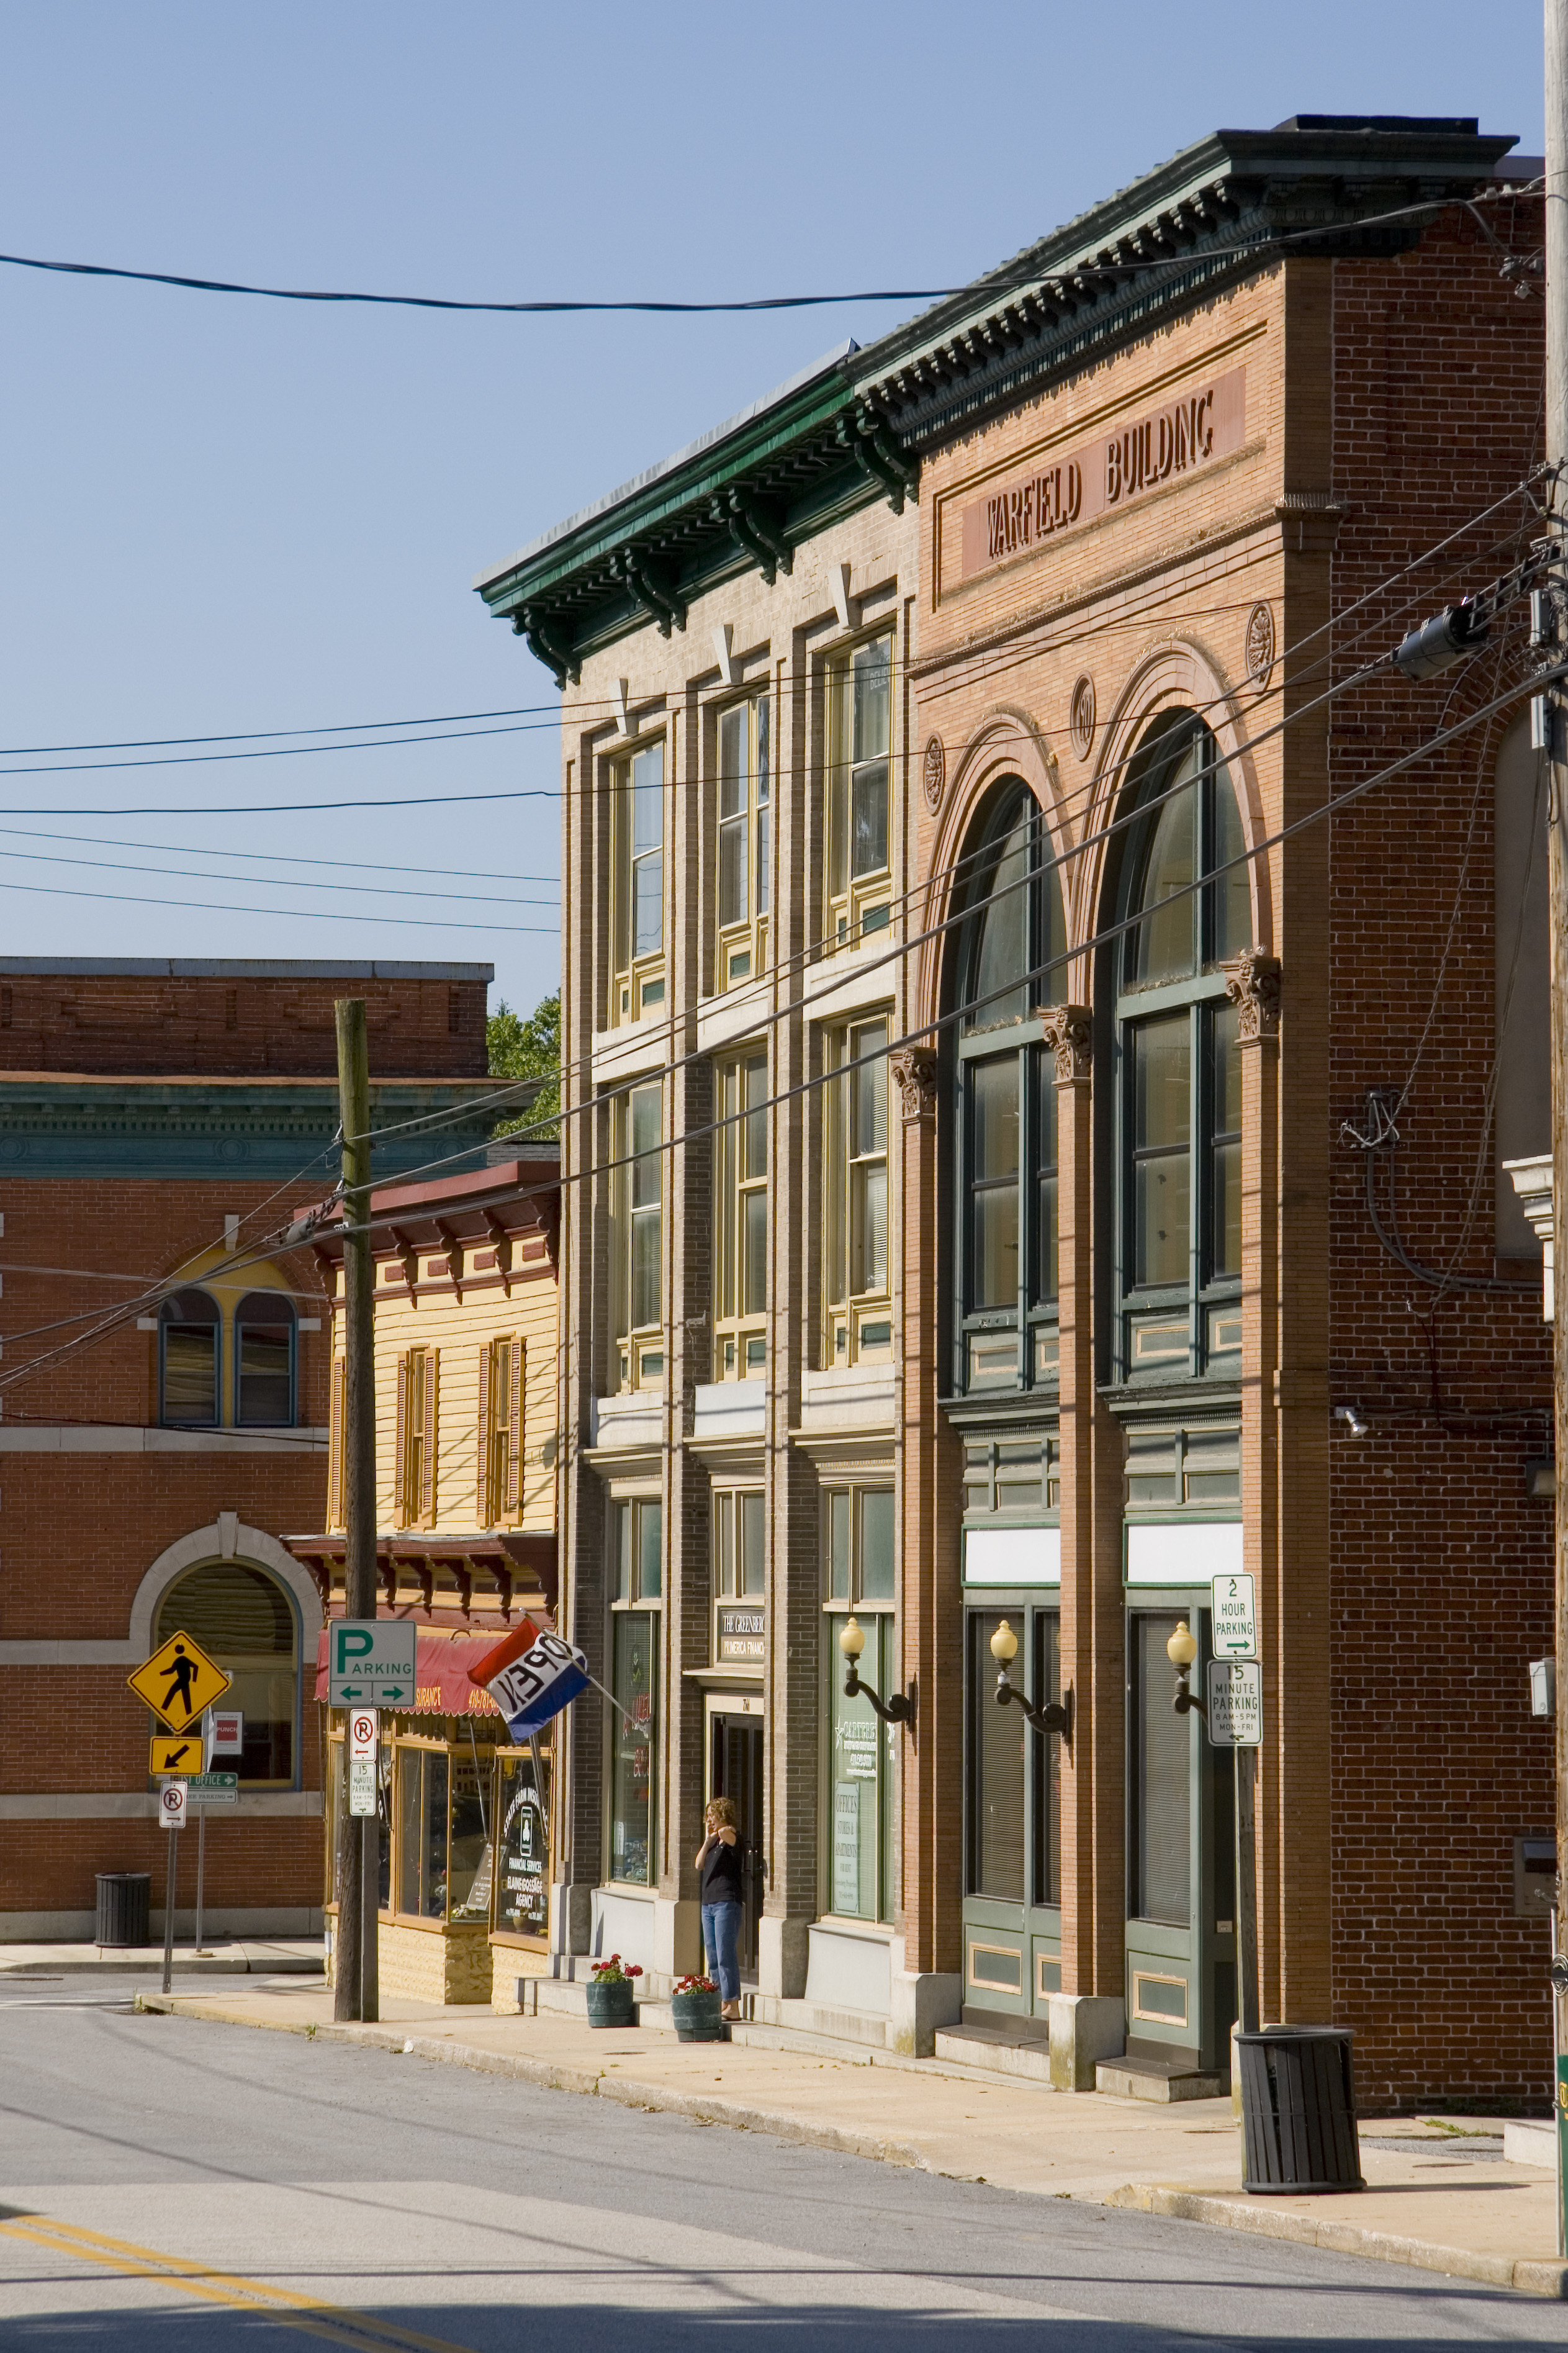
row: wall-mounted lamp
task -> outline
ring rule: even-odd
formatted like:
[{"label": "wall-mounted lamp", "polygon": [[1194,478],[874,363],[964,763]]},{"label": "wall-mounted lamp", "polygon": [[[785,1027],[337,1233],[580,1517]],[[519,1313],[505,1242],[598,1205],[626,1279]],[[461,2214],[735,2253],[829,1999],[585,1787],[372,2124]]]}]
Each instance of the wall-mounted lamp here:
[{"label": "wall-mounted lamp", "polygon": [[1198,1645],[1185,1620],[1182,1620],[1166,1644],[1167,1655],[1176,1672],[1177,1681],[1173,1707],[1178,1715],[1195,1711],[1206,1718],[1206,1706],[1202,1698],[1193,1693],[1190,1687],[1190,1671],[1197,1656]]},{"label": "wall-mounted lamp", "polygon": [[1042,1735],[1054,1732],[1060,1736],[1071,1756],[1073,1737],[1073,1693],[1070,1685],[1062,1701],[1038,1705],[1010,1684],[1009,1669],[1018,1651],[1018,1638],[1005,1617],[990,1639],[990,1650],[999,1667],[995,1696],[998,1704],[1015,1703],[1020,1706],[1027,1721]]},{"label": "wall-mounted lamp", "polygon": [[908,1693],[895,1693],[885,1703],[873,1689],[860,1680],[858,1669],[867,1638],[851,1614],[840,1634],[839,1645],[847,1665],[844,1690],[846,1697],[866,1696],[877,1715],[886,1723],[914,1723],[917,1685],[912,1678]]},{"label": "wall-mounted lamp", "polygon": [[1333,1409],[1334,1419],[1345,1424],[1350,1435],[1358,1439],[1367,1436],[1370,1432],[1370,1425],[1356,1407],[1350,1405],[1338,1405]]}]

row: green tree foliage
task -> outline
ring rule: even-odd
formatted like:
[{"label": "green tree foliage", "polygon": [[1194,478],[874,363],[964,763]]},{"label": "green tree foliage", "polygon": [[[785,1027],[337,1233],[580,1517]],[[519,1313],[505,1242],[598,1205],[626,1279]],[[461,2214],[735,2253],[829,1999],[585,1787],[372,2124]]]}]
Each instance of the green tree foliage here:
[{"label": "green tree foliage", "polygon": [[500,1119],[493,1132],[498,1136],[527,1128],[531,1141],[552,1141],[559,1132],[553,1124],[560,1103],[560,998],[559,992],[542,1000],[528,1017],[521,1016],[500,999],[487,1021],[488,1068],[492,1076],[501,1080],[538,1078],[544,1082],[539,1093],[525,1111]]}]

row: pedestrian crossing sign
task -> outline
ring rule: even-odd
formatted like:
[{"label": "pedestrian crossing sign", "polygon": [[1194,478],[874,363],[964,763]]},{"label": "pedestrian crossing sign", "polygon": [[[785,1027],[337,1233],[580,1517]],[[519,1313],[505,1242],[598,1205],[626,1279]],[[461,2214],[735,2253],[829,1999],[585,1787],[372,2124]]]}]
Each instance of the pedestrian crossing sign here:
[{"label": "pedestrian crossing sign", "polygon": [[209,1705],[223,1698],[231,1687],[233,1677],[210,1659],[188,1634],[180,1632],[172,1635],[128,1680],[128,1686],[175,1733],[188,1732]]},{"label": "pedestrian crossing sign", "polygon": [[150,1775],[188,1777],[203,1772],[204,1743],[199,1733],[184,1736],[165,1734],[153,1739],[150,1745]]}]

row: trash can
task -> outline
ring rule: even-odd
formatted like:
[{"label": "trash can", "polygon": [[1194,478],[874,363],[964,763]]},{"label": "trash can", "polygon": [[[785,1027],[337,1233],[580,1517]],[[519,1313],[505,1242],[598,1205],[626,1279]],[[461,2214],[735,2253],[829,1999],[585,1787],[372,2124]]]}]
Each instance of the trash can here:
[{"label": "trash can", "polygon": [[1251,2195],[1363,2189],[1350,2030],[1322,2026],[1273,2026],[1236,2035],[1240,2068],[1244,2147],[1244,2189]]},{"label": "trash can", "polygon": [[146,1946],[150,1941],[150,1905],[151,1875],[144,1873],[96,1874],[97,1906],[95,1940],[100,1947],[122,1947]]}]

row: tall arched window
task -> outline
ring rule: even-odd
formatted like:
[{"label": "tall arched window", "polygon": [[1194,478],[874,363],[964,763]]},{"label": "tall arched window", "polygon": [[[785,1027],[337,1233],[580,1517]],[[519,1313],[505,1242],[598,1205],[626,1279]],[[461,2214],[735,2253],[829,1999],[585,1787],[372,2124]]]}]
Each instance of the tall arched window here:
[{"label": "tall arched window", "polygon": [[295,1419],[295,1374],[296,1314],[288,1295],[271,1290],[249,1292],[241,1301],[234,1317],[235,1380],[233,1421],[241,1426],[290,1427]]},{"label": "tall arched window", "polygon": [[1184,712],[1160,720],[1140,753],[1131,785],[1140,818],[1129,839],[1119,913],[1136,921],[1110,951],[1115,980],[1121,1200],[1117,1372],[1121,1378],[1199,1375],[1237,1377],[1240,1369],[1240,1071],[1237,1008],[1227,1002],[1221,964],[1249,944],[1251,922],[1247,868],[1234,864],[1245,849],[1236,792],[1211,733]]},{"label": "tall arched window", "polygon": [[243,1713],[243,1748],[237,1767],[242,1783],[293,1786],[296,1777],[300,1672],[298,1623],[291,1598],[277,1579],[258,1567],[238,1562],[213,1562],[190,1571],[169,1588],[159,1609],[155,1640],[160,1643],[179,1631],[189,1635],[234,1678],[224,1704]]},{"label": "tall arched window", "polygon": [[956,1202],[958,1206],[955,1389],[1055,1386],[1058,1376],[1057,1116],[1054,1067],[1030,1009],[1062,1000],[1066,984],[1066,933],[1061,893],[1044,819],[1029,789],[1013,779],[994,802],[964,856],[969,919],[960,933]]},{"label": "tall arched window", "polygon": [[220,1314],[216,1301],[205,1291],[187,1287],[163,1302],[159,1313],[160,1420],[166,1426],[205,1427],[216,1425],[220,1418],[219,1372]]}]

